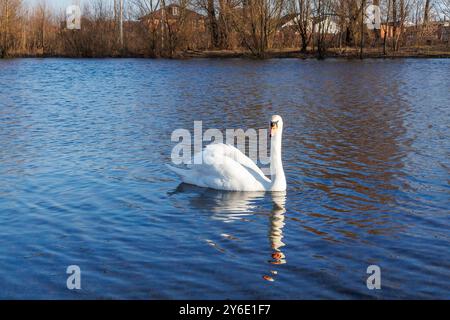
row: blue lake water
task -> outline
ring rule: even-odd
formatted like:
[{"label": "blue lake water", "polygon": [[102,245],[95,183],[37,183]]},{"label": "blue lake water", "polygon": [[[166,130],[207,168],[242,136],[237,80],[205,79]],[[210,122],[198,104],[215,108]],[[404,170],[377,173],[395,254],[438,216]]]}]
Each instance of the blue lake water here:
[{"label": "blue lake water", "polygon": [[[240,60],[136,60],[19,59],[0,61],[0,298],[63,299],[166,299],[305,299],[340,298],[345,299],[450,298],[450,139],[450,60],[346,60],[306,61],[292,59],[260,61]],[[165,167],[176,143],[171,141],[171,132],[179,127],[193,131],[194,120],[203,120],[203,129],[266,128],[273,113],[284,117],[283,158],[288,186],[287,194],[221,192],[179,184],[178,178]],[[70,264],[81,267],[81,290],[68,290],[66,269]],[[381,269],[381,290],[367,290],[368,265],[378,265]]]}]

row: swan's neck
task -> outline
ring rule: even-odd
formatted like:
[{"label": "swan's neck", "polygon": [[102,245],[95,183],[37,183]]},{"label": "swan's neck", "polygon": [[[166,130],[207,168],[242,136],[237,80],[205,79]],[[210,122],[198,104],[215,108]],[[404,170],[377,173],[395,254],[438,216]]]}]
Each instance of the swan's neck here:
[{"label": "swan's neck", "polygon": [[270,166],[271,174],[271,191],[286,191],[286,181],[282,163],[281,150],[281,146],[282,138],[281,131],[271,138],[271,162]]}]

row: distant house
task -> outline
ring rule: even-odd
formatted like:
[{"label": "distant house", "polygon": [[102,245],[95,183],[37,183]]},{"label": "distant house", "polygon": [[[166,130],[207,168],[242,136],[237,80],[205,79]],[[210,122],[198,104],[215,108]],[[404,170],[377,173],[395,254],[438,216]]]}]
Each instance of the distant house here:
[{"label": "distant house", "polygon": [[162,26],[162,22],[166,20],[167,26],[175,28],[182,26],[184,28],[191,28],[195,31],[200,32],[206,32],[206,21],[207,17],[201,14],[187,8],[182,7],[176,4],[170,4],[163,9],[163,7],[147,15],[140,17],[139,20],[150,28],[154,29]]},{"label": "distant house", "polygon": [[[386,38],[393,38],[394,36],[400,36],[408,44],[416,43],[420,42],[428,44],[436,43],[441,41],[445,42],[449,42],[450,24],[448,21],[431,21],[425,24],[415,24],[411,22],[406,22],[402,25],[398,22],[394,24],[394,22],[382,23],[381,28],[381,39],[386,35]],[[395,34],[393,33],[395,28]]]},{"label": "distant house", "polygon": [[433,21],[431,22],[430,22],[425,25],[420,25],[419,28],[422,28],[422,32],[424,40],[428,42],[442,41],[447,42],[449,41],[450,27],[450,23],[447,21]]},{"label": "distant house", "polygon": [[293,26],[295,26],[297,23],[299,15],[295,13],[290,13],[292,14],[287,14],[281,17],[278,22],[279,29],[282,29],[287,28]]},{"label": "distant house", "polygon": [[381,23],[380,36],[382,38],[392,38],[395,36],[393,35],[398,36],[401,34],[401,27],[399,22],[393,23],[395,22],[390,22],[386,23]]},{"label": "distant house", "polygon": [[[300,20],[300,15],[296,14],[288,14],[280,18],[275,36],[275,42],[280,47],[286,47],[293,48],[297,47],[302,41],[298,27]],[[324,35],[326,39],[330,40],[334,38],[334,36],[340,32],[339,26],[334,16],[330,15],[323,18],[312,16],[308,19],[307,30],[307,40],[314,40],[319,31]]]},{"label": "distant house", "polygon": [[154,37],[161,38],[161,42],[162,46],[176,47],[182,50],[196,50],[208,48],[210,38],[206,23],[207,17],[199,13],[185,7],[175,4],[171,4],[139,18],[139,20],[150,32]]},{"label": "distant house", "polygon": [[432,40],[439,40],[440,36],[440,32],[443,28],[445,23],[443,22],[437,21],[433,21],[423,25],[419,25],[418,28],[421,29],[423,38],[429,41]]},{"label": "distant house", "polygon": [[[320,27],[327,34],[333,35],[339,33],[340,29],[338,24],[335,20],[333,16],[327,16],[323,18],[312,16],[308,22],[308,30],[312,30],[317,33]],[[299,21],[300,15],[293,14],[289,14],[281,18],[280,21],[281,29],[291,28],[295,28]]]},{"label": "distant house", "polygon": [[450,22],[446,21],[444,21],[440,26],[440,27],[438,30],[438,35],[440,40],[445,42],[449,42],[450,40]]}]

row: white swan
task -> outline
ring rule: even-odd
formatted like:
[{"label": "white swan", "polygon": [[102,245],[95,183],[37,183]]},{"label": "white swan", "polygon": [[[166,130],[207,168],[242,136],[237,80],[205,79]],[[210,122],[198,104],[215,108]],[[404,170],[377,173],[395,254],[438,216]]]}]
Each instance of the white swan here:
[{"label": "white swan", "polygon": [[220,143],[208,145],[203,151],[194,155],[194,165],[187,165],[187,169],[176,168],[168,165],[170,169],[180,176],[183,182],[188,184],[220,190],[233,191],[286,191],[286,181],[281,158],[281,146],[282,140],[283,122],[280,116],[276,115],[271,118],[270,126],[271,148],[271,162],[270,166],[271,176],[271,180],[266,177],[253,161],[235,147],[230,145]]}]

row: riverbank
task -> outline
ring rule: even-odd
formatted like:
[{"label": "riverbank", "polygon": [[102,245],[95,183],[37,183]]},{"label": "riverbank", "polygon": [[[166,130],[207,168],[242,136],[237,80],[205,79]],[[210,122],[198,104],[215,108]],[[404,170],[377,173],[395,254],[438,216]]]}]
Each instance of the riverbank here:
[{"label": "riverbank", "polygon": [[[363,54],[363,58],[450,58],[450,47],[431,47],[423,46],[421,47],[416,47],[402,48],[396,52],[392,52],[388,50],[386,54],[383,54],[383,48],[376,48],[364,49]],[[176,58],[255,58],[255,55],[248,51],[238,50],[217,50],[195,51],[186,51],[177,55]],[[304,59],[317,59],[317,53],[313,51],[309,51],[304,53],[297,49],[274,49],[265,52],[263,58],[268,59],[293,58]],[[325,53],[324,58],[335,58],[360,59],[360,52],[358,48],[346,48],[342,49],[336,48],[331,48]]]},{"label": "riverbank", "polygon": [[[155,58],[187,59],[198,58],[228,59],[233,58],[264,59],[281,59],[285,58],[306,59],[318,59],[317,51],[309,50],[305,53],[295,48],[289,49],[271,49],[266,51],[263,55],[258,57],[250,51],[242,50],[189,50],[178,52],[171,57],[142,54],[119,53],[104,55],[95,55],[77,56],[40,53],[36,54],[22,54],[18,53],[9,55],[7,58],[146,58],[150,59]],[[446,45],[440,46],[427,46],[405,47],[396,52],[387,49],[386,54],[383,54],[383,48],[365,48],[363,52],[363,58],[368,58],[372,59],[377,58],[387,59],[398,58],[450,58],[450,46]],[[322,58],[334,58],[357,59],[361,58],[359,48],[345,47],[347,48],[329,48]]]}]

